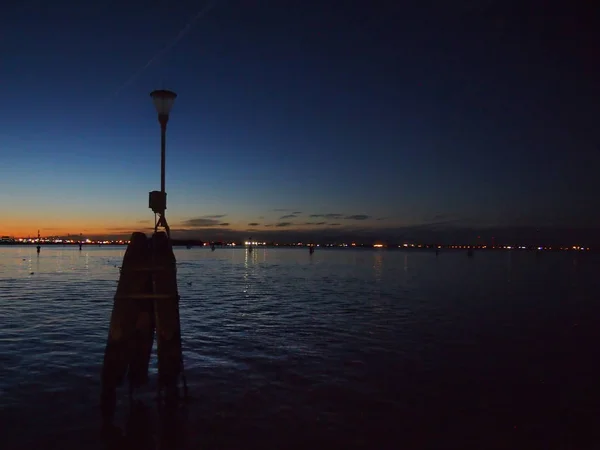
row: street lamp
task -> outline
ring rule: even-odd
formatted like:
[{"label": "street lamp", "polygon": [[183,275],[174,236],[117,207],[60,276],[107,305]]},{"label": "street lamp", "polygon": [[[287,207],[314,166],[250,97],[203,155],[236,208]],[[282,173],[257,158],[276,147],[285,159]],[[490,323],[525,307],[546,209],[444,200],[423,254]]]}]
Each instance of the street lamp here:
[{"label": "street lamp", "polygon": [[[165,217],[166,203],[165,178],[165,157],[166,129],[169,118],[169,114],[176,98],[177,94],[168,90],[154,90],[150,95],[152,98],[158,114],[158,118],[161,128],[161,191],[150,191],[149,202],[149,206],[155,214],[155,232],[157,232],[159,226],[164,227],[170,238],[170,230]],[[158,221],[156,218],[158,213]]]}]

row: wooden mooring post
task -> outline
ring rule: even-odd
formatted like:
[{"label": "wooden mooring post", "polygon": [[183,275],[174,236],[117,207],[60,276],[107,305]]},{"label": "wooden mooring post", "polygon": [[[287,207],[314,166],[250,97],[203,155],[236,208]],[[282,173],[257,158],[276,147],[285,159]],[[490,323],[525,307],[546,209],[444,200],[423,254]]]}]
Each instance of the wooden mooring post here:
[{"label": "wooden mooring post", "polygon": [[179,378],[183,380],[184,395],[187,396],[187,386],[183,369],[179,306],[179,299],[176,275],[176,260],[166,232],[155,232],[149,240],[144,233],[134,232],[124,256],[113,306],[101,377],[102,386],[101,399],[101,409],[105,418],[113,417],[116,406],[116,389],[124,381],[126,374],[129,382],[129,394],[131,400],[134,390],[148,383],[148,372],[155,331],[157,339],[158,373],[158,399],[161,400],[164,391],[166,401],[178,399],[179,395]]}]

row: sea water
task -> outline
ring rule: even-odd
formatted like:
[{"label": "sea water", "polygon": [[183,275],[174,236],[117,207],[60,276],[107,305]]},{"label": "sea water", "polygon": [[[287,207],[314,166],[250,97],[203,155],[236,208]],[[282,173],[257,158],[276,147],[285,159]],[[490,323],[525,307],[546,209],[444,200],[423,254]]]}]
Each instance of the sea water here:
[{"label": "sea water", "polygon": [[319,249],[311,256],[306,248],[257,248],[249,254],[245,249],[217,248],[176,249],[185,370],[192,399],[168,417],[160,414],[154,402],[157,361],[153,358],[150,385],[136,395],[143,406],[130,408],[125,387],[120,391],[114,430],[102,431],[99,409],[100,375],[112,304],[125,247],[43,247],[39,257],[32,246],[7,246],[0,249],[0,448],[111,448],[132,442],[140,448],[433,448],[437,449],[600,448],[596,429],[600,402],[598,359],[600,296],[599,256],[573,252],[536,254],[516,251],[480,251],[469,259],[464,251],[414,251],[375,249]]}]

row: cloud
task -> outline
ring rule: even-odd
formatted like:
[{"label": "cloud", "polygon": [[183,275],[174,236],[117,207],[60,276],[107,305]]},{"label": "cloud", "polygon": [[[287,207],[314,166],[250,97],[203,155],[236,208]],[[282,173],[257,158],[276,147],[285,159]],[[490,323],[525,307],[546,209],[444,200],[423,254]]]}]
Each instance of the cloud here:
[{"label": "cloud", "polygon": [[436,215],[429,220],[424,223],[419,225],[415,225],[415,227],[432,229],[437,228],[449,228],[461,226],[464,227],[471,227],[476,225],[477,221],[473,221],[468,219],[462,219],[454,217],[447,215]]},{"label": "cloud", "polygon": [[181,222],[181,226],[185,227],[198,228],[203,228],[208,227],[217,226],[221,223],[219,221],[213,218],[208,218],[201,217],[197,218],[193,218]]},{"label": "cloud", "polygon": [[432,217],[428,219],[428,222],[437,222],[450,220],[456,218],[451,215],[443,213],[439,213],[432,216]]},{"label": "cloud", "polygon": [[328,213],[326,214],[311,214],[310,217],[313,218],[320,218],[337,219],[341,218],[345,215],[338,213]]},{"label": "cloud", "polygon": [[223,223],[219,223],[219,226],[226,227],[227,227],[231,224],[230,223],[224,222]]},{"label": "cloud", "polygon": [[217,226],[197,229],[183,228],[171,228],[172,236],[176,239],[199,239],[204,241],[224,239],[239,235],[239,232],[233,230],[225,226],[221,227]]},{"label": "cloud", "polygon": [[370,216],[362,214],[358,214],[356,215],[352,215],[344,217],[344,219],[349,220],[365,220],[370,218]]},{"label": "cloud", "polygon": [[264,227],[271,227],[274,225],[270,224],[265,224]]},{"label": "cloud", "polygon": [[341,226],[341,224],[339,223],[332,223],[328,225],[332,226]]},{"label": "cloud", "polygon": [[260,224],[256,222],[252,222],[247,224],[249,225],[247,226],[259,226]]},{"label": "cloud", "polygon": [[290,214],[282,216],[281,215],[280,220],[295,218],[297,218],[297,215],[295,214]]},{"label": "cloud", "polygon": [[290,222],[280,222],[275,225],[277,227],[287,227],[289,226],[293,224]]},{"label": "cloud", "polygon": [[271,211],[278,212],[284,212],[291,211],[290,209],[286,208],[276,208]]},{"label": "cloud", "polygon": [[306,225],[317,225],[315,226],[324,225],[328,224],[325,222],[307,222],[303,224]]},{"label": "cloud", "polygon": [[291,214],[297,215],[302,214],[302,211],[296,211]]},{"label": "cloud", "polygon": [[226,214],[218,214],[216,215],[206,215],[202,216],[203,218],[216,219],[222,218],[228,215]]}]

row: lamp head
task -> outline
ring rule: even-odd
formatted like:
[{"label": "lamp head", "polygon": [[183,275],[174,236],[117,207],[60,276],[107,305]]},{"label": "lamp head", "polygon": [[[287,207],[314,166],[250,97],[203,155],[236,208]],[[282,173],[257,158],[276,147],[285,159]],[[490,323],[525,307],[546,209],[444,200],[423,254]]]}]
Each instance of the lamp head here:
[{"label": "lamp head", "polygon": [[177,94],[171,91],[167,90],[154,90],[150,95],[152,98],[156,109],[159,116],[168,116],[171,110],[175,100]]}]

